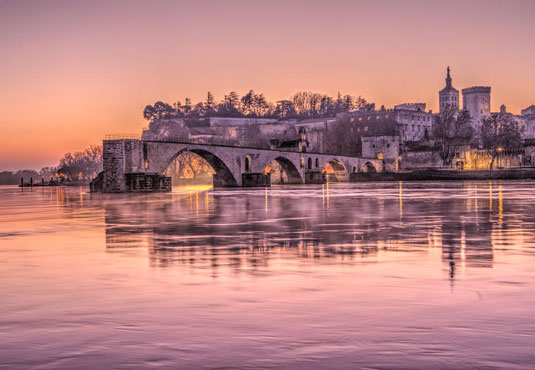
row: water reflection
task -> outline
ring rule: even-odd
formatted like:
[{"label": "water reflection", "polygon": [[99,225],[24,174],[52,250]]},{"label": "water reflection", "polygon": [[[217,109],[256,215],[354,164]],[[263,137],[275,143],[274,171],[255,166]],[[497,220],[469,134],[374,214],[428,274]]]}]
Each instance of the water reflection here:
[{"label": "water reflection", "polygon": [[[369,258],[381,259],[379,254],[400,252],[427,253],[441,247],[443,264],[452,280],[459,268],[489,268],[493,266],[495,248],[503,247],[505,233],[515,237],[526,232],[533,233],[532,222],[518,224],[519,199],[504,201],[502,184],[480,182],[438,185],[399,183],[395,184],[362,185],[327,184],[318,186],[273,188],[261,190],[202,190],[194,189],[179,191],[171,196],[158,196],[130,198],[127,202],[104,203],[107,248],[111,252],[123,252],[147,248],[152,263],[156,266],[187,265],[212,269],[215,275],[219,268],[253,271],[269,268],[270,263],[283,259],[313,260],[319,263],[334,260],[349,262]],[[531,214],[526,213],[521,218],[531,219]]]},{"label": "water reflection", "polygon": [[533,268],[535,245],[534,182],[332,184],[247,190],[179,189],[171,194],[103,195],[76,188],[0,189],[0,305],[2,309],[0,358],[8,368],[314,368],[528,368],[532,364],[535,333]]}]

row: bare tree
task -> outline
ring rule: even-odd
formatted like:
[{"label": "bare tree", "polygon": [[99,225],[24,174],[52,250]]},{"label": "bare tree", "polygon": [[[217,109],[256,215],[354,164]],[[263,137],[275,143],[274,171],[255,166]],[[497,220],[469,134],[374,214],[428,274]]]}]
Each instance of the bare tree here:
[{"label": "bare tree", "polygon": [[521,130],[517,122],[511,114],[496,113],[482,119],[480,132],[483,148],[488,150],[492,158],[490,164],[489,169],[492,170],[495,160],[499,153],[504,150],[518,148],[521,144]]},{"label": "bare tree", "polygon": [[444,165],[451,165],[453,159],[458,151],[462,146],[470,143],[474,136],[474,131],[470,122],[470,117],[469,112],[465,110],[459,111],[453,108],[448,108],[435,117],[433,124],[433,135],[437,144],[440,146],[440,156]]},{"label": "bare tree", "polygon": [[57,172],[68,180],[88,180],[94,178],[102,169],[102,146],[91,146],[83,151],[71,153],[66,153],[60,160]]},{"label": "bare tree", "polygon": [[344,117],[329,125],[324,137],[324,144],[326,151],[330,154],[353,156],[357,156],[361,154],[361,137],[355,125],[351,124],[349,117]]}]

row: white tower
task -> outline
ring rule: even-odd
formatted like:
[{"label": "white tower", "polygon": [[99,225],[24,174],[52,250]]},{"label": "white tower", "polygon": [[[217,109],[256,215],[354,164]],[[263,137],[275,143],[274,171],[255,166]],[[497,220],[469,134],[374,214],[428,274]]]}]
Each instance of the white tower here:
[{"label": "white tower", "polygon": [[440,112],[444,111],[448,107],[452,107],[455,109],[459,109],[459,91],[452,86],[452,79],[450,75],[450,67],[447,67],[446,85],[439,93]]},{"label": "white tower", "polygon": [[474,86],[462,90],[463,98],[463,109],[468,111],[470,115],[473,126],[477,131],[481,126],[481,119],[486,116],[490,115],[490,98],[491,88],[484,86]]}]

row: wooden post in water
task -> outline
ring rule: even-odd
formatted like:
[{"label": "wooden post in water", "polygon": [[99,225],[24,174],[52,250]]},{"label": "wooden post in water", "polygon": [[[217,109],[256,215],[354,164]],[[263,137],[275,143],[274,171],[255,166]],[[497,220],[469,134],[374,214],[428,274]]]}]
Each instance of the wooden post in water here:
[{"label": "wooden post in water", "polygon": [[34,178],[30,177],[30,187],[34,186],[33,185],[33,179]]},{"label": "wooden post in water", "polygon": [[42,177],[41,185],[44,186],[44,177]]},{"label": "wooden post in water", "polygon": [[20,185],[22,189],[24,186],[23,177],[21,177],[20,180]]}]

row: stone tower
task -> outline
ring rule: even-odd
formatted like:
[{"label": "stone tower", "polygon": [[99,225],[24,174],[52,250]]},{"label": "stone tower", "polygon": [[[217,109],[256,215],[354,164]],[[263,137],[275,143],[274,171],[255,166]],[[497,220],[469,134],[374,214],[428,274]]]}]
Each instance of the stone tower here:
[{"label": "stone tower", "polygon": [[476,129],[480,128],[481,124],[481,119],[486,116],[490,115],[490,98],[491,88],[484,86],[474,86],[462,90],[463,98],[463,109],[468,111],[470,115],[473,126]]},{"label": "stone tower", "polygon": [[452,86],[452,79],[450,75],[450,67],[447,68],[446,86],[439,92],[440,112],[442,112],[448,107],[452,107],[455,109],[459,109],[459,91]]}]

